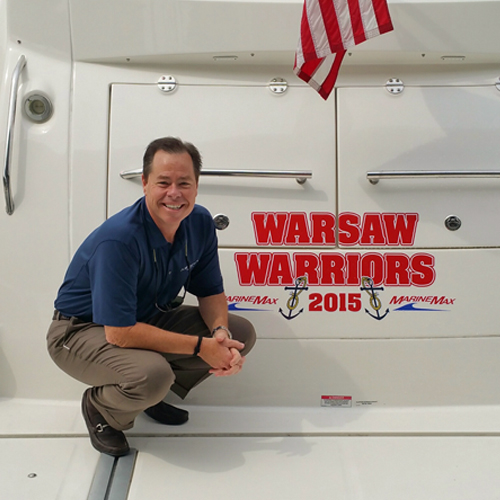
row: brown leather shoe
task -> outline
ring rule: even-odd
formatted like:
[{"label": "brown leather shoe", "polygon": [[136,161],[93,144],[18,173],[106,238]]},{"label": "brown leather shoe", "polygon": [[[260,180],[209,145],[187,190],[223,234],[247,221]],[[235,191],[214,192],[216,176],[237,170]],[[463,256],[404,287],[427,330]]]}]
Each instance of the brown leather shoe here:
[{"label": "brown leather shoe", "polygon": [[90,437],[91,443],[96,450],[102,453],[117,457],[125,455],[129,452],[129,446],[124,433],[113,428],[106,422],[104,418],[91,403],[89,397],[91,389],[87,389],[83,394],[82,403],[82,413],[86,423]]}]

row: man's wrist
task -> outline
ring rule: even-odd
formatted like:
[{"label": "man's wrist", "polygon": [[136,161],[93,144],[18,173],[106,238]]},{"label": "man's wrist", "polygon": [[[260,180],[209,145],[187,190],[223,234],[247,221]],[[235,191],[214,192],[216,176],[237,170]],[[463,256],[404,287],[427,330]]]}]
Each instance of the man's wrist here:
[{"label": "man's wrist", "polygon": [[199,335],[195,348],[193,354],[193,356],[198,356],[198,355],[200,351],[203,338],[204,338],[203,335]]},{"label": "man's wrist", "polygon": [[227,334],[229,339],[232,339],[232,335],[229,329],[221,324],[213,329],[211,333],[212,334],[212,338],[219,330],[224,330]]}]

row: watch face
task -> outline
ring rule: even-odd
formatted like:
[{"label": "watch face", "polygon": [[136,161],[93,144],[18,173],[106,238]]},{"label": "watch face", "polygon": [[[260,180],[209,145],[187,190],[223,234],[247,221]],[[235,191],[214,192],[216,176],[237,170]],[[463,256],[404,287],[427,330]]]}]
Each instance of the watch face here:
[{"label": "watch face", "polygon": [[219,330],[223,330],[226,331],[230,339],[232,339],[232,337],[231,333],[228,328],[227,328],[223,326],[219,326],[215,328],[214,328],[212,332],[212,336],[216,334],[215,333]]}]

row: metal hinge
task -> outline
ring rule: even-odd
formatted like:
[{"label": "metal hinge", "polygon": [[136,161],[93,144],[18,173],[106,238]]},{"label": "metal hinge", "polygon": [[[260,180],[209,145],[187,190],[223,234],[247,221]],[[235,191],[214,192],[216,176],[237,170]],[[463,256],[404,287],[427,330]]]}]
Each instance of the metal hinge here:
[{"label": "metal hinge", "polygon": [[174,77],[170,75],[164,75],[162,76],[161,76],[157,83],[157,84],[159,88],[162,92],[171,92],[176,89],[177,83]]},{"label": "metal hinge", "polygon": [[395,78],[390,78],[386,83],[386,87],[387,91],[393,94],[397,94],[402,93],[405,87],[404,88],[404,84],[401,79]]},{"label": "metal hinge", "polygon": [[280,78],[273,78],[269,83],[269,88],[273,93],[278,94],[283,94],[288,89],[288,85],[286,81],[284,79]]}]

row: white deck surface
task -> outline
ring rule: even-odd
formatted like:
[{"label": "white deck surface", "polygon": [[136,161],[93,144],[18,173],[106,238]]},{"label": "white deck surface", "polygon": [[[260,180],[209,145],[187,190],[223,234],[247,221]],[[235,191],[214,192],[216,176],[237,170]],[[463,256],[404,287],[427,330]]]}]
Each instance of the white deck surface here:
[{"label": "white deck surface", "polygon": [[208,499],[233,498],[244,500],[286,499],[291,500],[318,498],[360,500],[419,499],[423,500],[498,499],[500,494],[500,438],[358,437],[315,437],[244,438],[157,438],[134,440],[134,445],[140,448],[128,500],[142,500],[146,498]]},{"label": "white deck surface", "polygon": [[[134,428],[128,432],[130,444],[139,451],[127,500],[143,500],[147,498],[205,499],[236,498],[241,500],[327,498],[355,500],[437,499],[441,500],[500,499],[500,437],[499,426],[500,408],[484,407],[398,409],[364,408],[340,409],[190,407],[191,420],[183,427],[165,427],[140,415]],[[21,400],[0,400],[0,500],[86,500],[99,457],[90,444],[77,402],[64,402]]]},{"label": "white deck surface", "polygon": [[[386,435],[412,434],[423,435],[500,435],[500,406],[377,407],[338,408],[262,407],[186,406],[180,405],[191,412],[188,424],[178,427],[163,426],[142,415],[137,418],[134,428],[127,432],[131,436],[164,435],[205,435],[224,434],[237,435],[310,434],[351,435],[355,434]],[[79,401],[16,399],[0,399],[0,438],[5,437],[55,436],[82,437],[88,434],[81,414]]]},{"label": "white deck surface", "polygon": [[[149,498],[205,499],[236,498],[243,500],[320,498],[388,500],[395,499],[449,500],[466,499],[498,499],[500,488],[500,437],[360,437],[356,436],[254,437],[184,437],[130,438],[131,445],[139,450],[128,500],[142,500]],[[2,500],[86,500],[99,456],[90,446],[86,438],[54,438],[4,439],[0,440],[0,479]]]},{"label": "white deck surface", "polygon": [[99,455],[89,446],[88,439],[78,438],[1,438],[0,443],[0,499],[5,500],[86,500],[91,485]]}]

